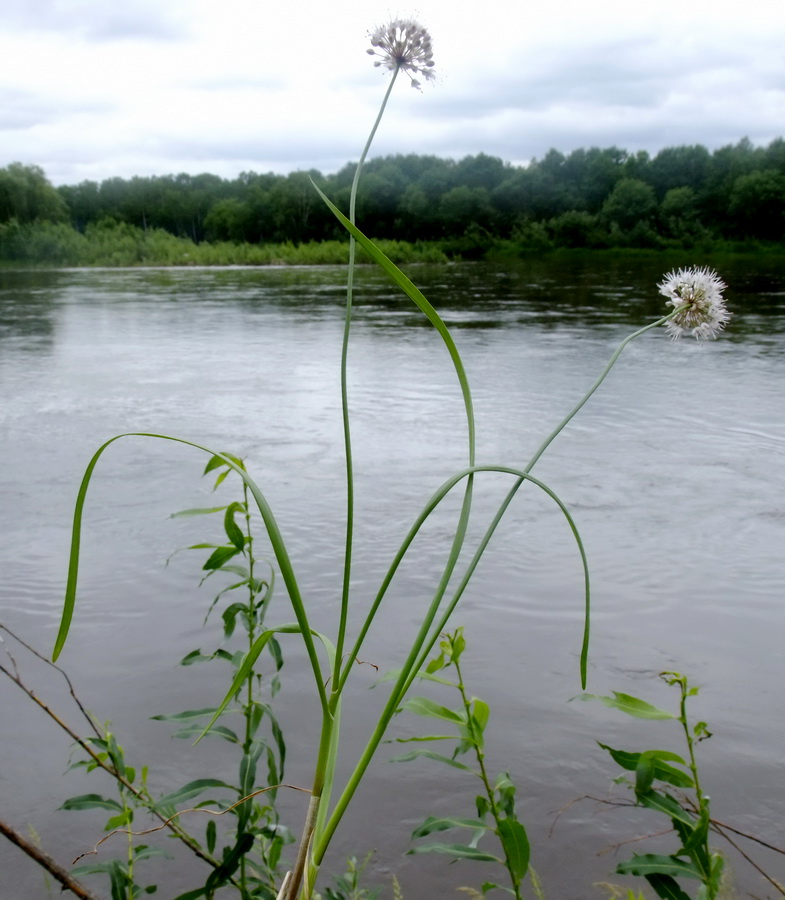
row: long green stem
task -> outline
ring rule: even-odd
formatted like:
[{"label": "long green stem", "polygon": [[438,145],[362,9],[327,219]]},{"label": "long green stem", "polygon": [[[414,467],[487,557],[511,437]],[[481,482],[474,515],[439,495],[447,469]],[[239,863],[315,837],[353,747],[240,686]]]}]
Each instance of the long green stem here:
[{"label": "long green stem", "polygon": [[[452,661],[456,670],[458,688],[466,716],[466,723],[472,739],[472,743],[480,772],[480,778],[483,784],[489,803],[491,813],[498,827],[502,817],[499,811],[495,793],[490,783],[485,765],[485,757],[482,748],[481,736],[477,732],[471,708],[471,703],[466,694],[459,662],[457,655]],[[505,849],[505,867],[507,868],[516,900],[522,900],[520,889],[520,881],[516,875]]]},{"label": "long green stem", "polygon": [[[356,240],[350,233],[346,307],[341,358],[341,394],[347,490],[346,530],[340,616],[336,647],[335,669],[333,673],[333,690],[338,689],[347,624],[352,562],[354,511],[354,482],[348,394],[347,364],[352,315],[354,280],[356,261]],[[365,160],[382,118],[399,70],[395,68],[374,124],[362,152],[355,171],[350,194],[349,221],[356,226],[356,201],[360,177]]]}]

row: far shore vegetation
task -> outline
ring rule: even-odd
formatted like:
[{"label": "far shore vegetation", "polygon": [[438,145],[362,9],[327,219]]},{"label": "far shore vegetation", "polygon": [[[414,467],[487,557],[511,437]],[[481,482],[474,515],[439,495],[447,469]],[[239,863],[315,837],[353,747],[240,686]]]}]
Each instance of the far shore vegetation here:
[{"label": "far shore vegetation", "polygon": [[[653,157],[644,152],[631,154],[616,147],[581,149],[566,155],[554,150],[524,168],[481,153],[456,161],[431,156],[397,155],[368,161],[358,197],[358,221],[374,223],[371,236],[394,262],[407,263],[523,256],[556,250],[695,250],[702,253],[782,251],[785,238],[785,140],[780,138],[758,148],[747,139],[711,152],[701,145],[665,148]],[[340,206],[346,209],[355,165],[350,162],[334,175],[300,171],[285,175],[245,173],[230,181],[211,174],[118,178],[54,188],[40,167],[16,162],[0,169],[0,264],[7,266],[281,265],[338,264],[346,262],[346,242],[339,225],[317,196],[311,180]]]}]

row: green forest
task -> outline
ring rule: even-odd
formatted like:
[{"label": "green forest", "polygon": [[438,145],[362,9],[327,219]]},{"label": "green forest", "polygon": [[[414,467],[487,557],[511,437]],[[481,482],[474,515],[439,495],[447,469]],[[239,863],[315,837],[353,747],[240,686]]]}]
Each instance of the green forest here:
[{"label": "green forest", "polygon": [[[785,139],[779,138],[760,148],[745,139],[712,152],[700,145],[669,147],[652,156],[643,151],[632,154],[616,147],[580,149],[566,155],[554,149],[526,166],[515,166],[483,153],[457,161],[424,155],[400,155],[377,158],[366,163],[358,198],[358,224],[397,261],[480,258],[496,254],[512,255],[568,248],[751,250],[777,248],[785,237]],[[6,264],[63,265],[331,263],[345,261],[345,234],[314,191],[311,179],[341,207],[346,209],[355,163],[348,163],[334,175],[299,171],[284,175],[245,172],[232,180],[209,174],[119,178],[53,187],[40,167],[14,162],[0,169],[0,259]]]}]

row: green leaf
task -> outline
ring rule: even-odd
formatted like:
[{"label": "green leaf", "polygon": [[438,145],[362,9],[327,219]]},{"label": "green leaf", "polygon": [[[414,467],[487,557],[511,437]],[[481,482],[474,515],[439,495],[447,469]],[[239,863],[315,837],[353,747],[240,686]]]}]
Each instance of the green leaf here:
[{"label": "green leaf", "polygon": [[615,750],[599,742],[599,746],[608,751],[616,763],[628,771],[637,771],[640,761],[644,757],[651,760],[655,778],[678,787],[687,788],[694,787],[694,782],[690,775],[667,764],[664,760],[672,760],[684,764],[683,759],[676,754],[665,751],[646,751],[642,753]]},{"label": "green leaf", "polygon": [[222,613],[222,618],[224,625],[224,636],[227,638],[231,637],[234,631],[236,622],[237,615],[243,615],[247,610],[247,604],[236,602],[226,607]]},{"label": "green leaf", "polygon": [[231,743],[240,744],[239,736],[232,730],[224,726],[212,724],[203,729],[198,723],[194,723],[178,730],[172,737],[180,739],[190,738],[196,735],[201,737],[210,735],[220,737]]},{"label": "green leaf", "polygon": [[245,536],[240,528],[234,520],[234,516],[237,512],[244,513],[245,511],[242,505],[238,502],[234,502],[227,507],[224,519],[224,528],[229,540],[239,552],[245,548]]},{"label": "green leaf", "polygon": [[609,707],[617,709],[631,716],[642,719],[659,720],[679,718],[671,713],[660,709],[646,702],[627,694],[613,691],[613,697],[588,694],[580,694],[578,700],[597,700]]},{"label": "green leaf", "polygon": [[207,823],[206,830],[206,845],[209,854],[213,854],[216,845],[217,833],[216,824],[214,819],[210,817],[210,821]]},{"label": "green leaf", "polygon": [[132,823],[133,819],[133,811],[129,809],[125,809],[115,816],[109,818],[104,826],[106,831],[110,831],[121,828]]},{"label": "green leaf", "polygon": [[152,720],[169,721],[180,721],[196,719],[208,715],[212,715],[215,711],[214,707],[192,710],[188,710],[175,714],[167,715],[161,714],[150,717]]},{"label": "green leaf", "polygon": [[174,900],[197,900],[207,895],[207,888],[202,887],[177,896]]},{"label": "green leaf", "polygon": [[134,859],[138,861],[139,860],[155,857],[162,857],[168,859],[173,859],[172,854],[160,848],[144,845],[140,845],[134,849]]},{"label": "green leaf", "polygon": [[464,713],[457,712],[434,702],[428,698],[420,697],[416,697],[406,701],[401,705],[400,709],[410,711],[422,716],[426,716],[448,721],[462,725],[466,724],[466,718]]},{"label": "green leaf", "polygon": [[213,890],[226,883],[239,866],[241,861],[253,846],[255,838],[253,834],[247,832],[240,835],[236,844],[226,856],[219,867],[211,872],[205,884],[207,888]]},{"label": "green leaf", "polygon": [[184,666],[191,665],[197,662],[206,661],[210,660],[213,657],[202,654],[201,650],[197,649],[189,653],[181,659],[179,664]]},{"label": "green leaf", "polygon": [[233,546],[220,546],[212,553],[202,567],[203,570],[215,570],[221,568],[227,561],[235,556],[239,553],[238,549]]},{"label": "green leaf", "polygon": [[650,854],[639,855],[635,854],[632,859],[619,864],[616,870],[617,874],[628,874],[637,876],[660,875],[667,875],[674,878],[683,877],[701,879],[701,874],[697,867],[690,863],[673,856]]},{"label": "green leaf", "polygon": [[166,807],[174,807],[187,800],[190,800],[207,790],[217,788],[227,790],[234,794],[238,793],[236,788],[218,779],[210,778],[203,778],[192,781],[181,787],[177,790],[161,797],[156,803],[154,809],[160,809]]},{"label": "green leaf", "polygon": [[665,814],[671,818],[683,823],[693,829],[695,822],[694,817],[688,812],[673,798],[669,795],[661,793],[657,791],[652,790],[637,797],[638,802],[643,806]]},{"label": "green leaf", "polygon": [[63,810],[82,810],[86,809],[97,808],[115,811],[122,811],[123,807],[117,800],[104,798],[97,794],[87,794],[67,799],[59,808]]},{"label": "green leaf", "polygon": [[244,463],[241,459],[230,453],[222,450],[220,455],[213,455],[206,465],[202,475],[205,475],[217,468],[227,466],[226,459],[230,460],[241,469],[245,469]]},{"label": "green leaf", "polygon": [[655,776],[653,759],[645,753],[641,753],[635,772],[636,777],[635,786],[635,792],[637,796],[650,790],[652,786]]},{"label": "green leaf", "polygon": [[401,762],[410,761],[417,758],[426,758],[431,759],[470,773],[479,777],[475,771],[466,765],[450,758],[427,750],[416,750],[404,755],[392,758],[388,761],[393,762]]},{"label": "green leaf", "polygon": [[430,816],[417,828],[412,833],[411,838],[414,839],[424,837],[432,833],[460,827],[488,830],[490,826],[479,819],[460,817],[436,817]]},{"label": "green leaf", "polygon": [[530,857],[530,844],[524,827],[518,820],[507,818],[498,822],[498,833],[509,865],[519,881],[524,877],[528,869]]},{"label": "green leaf", "polygon": [[691,900],[691,897],[682,890],[674,879],[667,875],[652,874],[645,876],[647,880],[657,895],[664,900]]},{"label": "green leaf", "polygon": [[437,853],[451,856],[457,859],[468,859],[476,861],[487,861],[491,862],[502,863],[503,861],[497,857],[484,851],[464,845],[458,844],[430,844],[414,847],[407,851],[407,855],[423,853]]},{"label": "green leaf", "polygon": [[210,514],[223,511],[228,508],[225,506],[219,506],[221,507],[187,509],[171,514],[169,518],[185,517]]}]

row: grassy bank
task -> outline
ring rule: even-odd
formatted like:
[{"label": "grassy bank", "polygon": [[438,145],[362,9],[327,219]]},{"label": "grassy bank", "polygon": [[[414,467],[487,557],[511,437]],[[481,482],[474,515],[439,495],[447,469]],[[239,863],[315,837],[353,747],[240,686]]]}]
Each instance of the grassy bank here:
[{"label": "grassy bank", "polygon": [[[143,229],[122,223],[107,222],[87,226],[83,234],[63,223],[38,222],[26,225],[11,223],[0,226],[0,260],[7,265],[62,267],[206,266],[318,265],[347,263],[347,241],[327,241],[296,244],[291,242],[258,244],[224,242],[196,243],[189,239],[173,235],[161,229]],[[432,262],[446,262],[448,257],[434,244],[381,239],[378,244],[387,256],[397,263]]]},{"label": "grassy bank", "polygon": [[[340,265],[348,263],[347,241],[335,240],[254,244],[235,242],[195,242],[160,229],[143,229],[124,223],[105,221],[81,232],[64,223],[38,222],[23,225],[13,222],[0,226],[0,265],[7,267],[78,267]],[[378,240],[378,245],[396,264],[441,263],[451,260],[485,260],[502,262],[529,256],[555,253],[582,254],[660,254],[687,250],[702,257],[715,257],[725,254],[782,254],[784,248],[776,242],[736,241],[708,238],[687,242],[659,240],[655,245],[646,247],[612,242],[594,246],[564,246],[543,230],[509,239],[500,239],[471,228],[462,238],[427,241]],[[360,248],[357,256],[360,262],[369,262]]]}]

